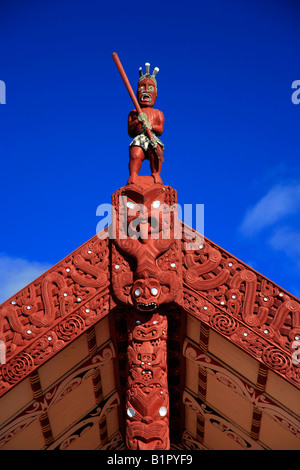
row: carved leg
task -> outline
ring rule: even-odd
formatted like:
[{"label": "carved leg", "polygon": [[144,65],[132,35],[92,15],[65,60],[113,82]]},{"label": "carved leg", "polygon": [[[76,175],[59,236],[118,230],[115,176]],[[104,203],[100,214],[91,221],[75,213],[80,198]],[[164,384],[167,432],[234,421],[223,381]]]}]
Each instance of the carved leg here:
[{"label": "carved leg", "polygon": [[160,174],[162,166],[162,164],[161,160],[158,159],[154,149],[150,148],[152,149],[149,149],[149,153],[150,167],[152,175],[154,179],[154,182],[157,183],[163,184],[161,179]]},{"label": "carved leg", "polygon": [[128,333],[127,368],[126,421],[126,445],[128,450],[166,450],[170,449],[169,434],[169,400],[167,376],[167,317],[156,313],[149,317],[144,314],[135,311],[127,320]]},{"label": "carved leg", "polygon": [[127,182],[127,184],[130,184],[135,182],[136,177],[137,177],[142,165],[143,159],[144,161],[145,155],[143,149],[137,146],[131,146],[129,149],[129,171],[130,177]]}]

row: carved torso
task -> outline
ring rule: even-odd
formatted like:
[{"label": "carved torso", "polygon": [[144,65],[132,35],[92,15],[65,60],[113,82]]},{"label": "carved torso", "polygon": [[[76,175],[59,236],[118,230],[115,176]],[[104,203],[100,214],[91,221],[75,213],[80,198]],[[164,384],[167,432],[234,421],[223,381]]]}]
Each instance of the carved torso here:
[{"label": "carved torso", "polygon": [[[152,128],[152,130],[155,134],[159,136],[163,134],[164,121],[164,117],[163,113],[159,110],[151,107],[144,107],[141,111],[147,115],[147,119]],[[128,120],[128,133],[131,138],[135,137],[143,132],[143,127],[141,121],[138,120],[138,114],[136,110],[134,110],[129,113]]]}]

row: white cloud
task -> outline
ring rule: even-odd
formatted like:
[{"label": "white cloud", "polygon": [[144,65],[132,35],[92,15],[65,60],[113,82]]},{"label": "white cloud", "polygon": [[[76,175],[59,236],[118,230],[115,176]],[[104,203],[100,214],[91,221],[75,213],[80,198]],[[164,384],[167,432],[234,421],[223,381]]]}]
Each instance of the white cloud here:
[{"label": "white cloud", "polygon": [[287,216],[293,214],[300,209],[300,184],[296,185],[278,185],[274,187],[253,206],[246,214],[240,227],[242,233],[247,236],[255,235],[265,228],[271,226],[280,220],[281,220]]},{"label": "white cloud", "polygon": [[254,270],[258,270],[258,267],[256,261],[250,260],[248,260],[247,259],[246,264],[254,269]]},{"label": "white cloud", "polygon": [[0,303],[3,302],[48,270],[51,266],[46,263],[31,261],[21,258],[14,258],[0,253]]},{"label": "white cloud", "polygon": [[[273,233],[269,240],[270,246],[275,250],[279,250],[285,252],[287,256],[293,258],[297,261],[300,255],[300,230],[295,230],[288,226],[280,227],[276,228]],[[300,262],[299,265],[300,268]]]}]

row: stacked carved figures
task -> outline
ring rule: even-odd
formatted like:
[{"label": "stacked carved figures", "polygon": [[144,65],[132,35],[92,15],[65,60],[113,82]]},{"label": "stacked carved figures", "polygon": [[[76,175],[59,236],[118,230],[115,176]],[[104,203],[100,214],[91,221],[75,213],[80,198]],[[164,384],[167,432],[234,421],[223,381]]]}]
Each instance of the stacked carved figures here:
[{"label": "stacked carved figures", "polygon": [[[116,303],[130,306],[127,322],[128,341],[127,356],[126,431],[126,445],[128,449],[169,449],[170,444],[169,431],[169,400],[167,366],[167,344],[168,322],[167,314],[160,312],[160,305],[175,302],[180,302],[182,297],[180,231],[177,218],[176,191],[169,187],[163,185],[160,175],[164,147],[158,136],[163,132],[164,118],[162,112],[153,108],[157,94],[156,76],[158,67],[150,75],[150,64],[146,63],[145,75],[140,71],[136,100],[124,71],[115,53],[114,59],[136,108],[130,112],[128,119],[128,133],[133,139],[129,147],[129,169],[130,177],[126,186],[115,193],[112,198],[114,208],[112,230],[112,284]],[[150,161],[151,176],[138,176],[144,158]]]},{"label": "stacked carved figures", "polygon": [[[171,210],[176,200],[176,193],[172,188],[152,183],[151,177],[138,177],[138,185],[128,185],[114,193],[112,202],[115,209],[115,224],[113,229],[116,236],[113,240],[112,253],[112,285],[116,303],[129,307],[127,319],[128,348],[127,355],[126,432],[126,445],[128,449],[168,449],[170,444],[169,437],[169,399],[167,369],[167,347],[168,319],[166,313],[160,309],[162,304],[181,303],[182,296],[180,240],[176,238],[177,214]],[[135,232],[128,235],[135,225]]]},{"label": "stacked carved figures", "polygon": [[128,449],[169,449],[169,399],[167,373],[167,332],[168,322],[167,317],[156,312],[151,315],[134,311],[133,315],[129,317],[127,322],[128,330],[128,383],[126,401],[127,422],[126,443]]}]

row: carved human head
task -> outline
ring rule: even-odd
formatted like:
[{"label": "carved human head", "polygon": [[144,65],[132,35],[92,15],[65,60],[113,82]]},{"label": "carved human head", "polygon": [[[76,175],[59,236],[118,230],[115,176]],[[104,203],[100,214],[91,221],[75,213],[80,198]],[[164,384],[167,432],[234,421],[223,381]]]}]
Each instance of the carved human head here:
[{"label": "carved human head", "polygon": [[133,305],[139,310],[145,312],[151,312],[157,309],[159,305],[159,297],[161,292],[161,288],[160,284],[157,280],[153,278],[147,279],[139,279],[135,281],[132,287],[132,297]]},{"label": "carved human head", "polygon": [[155,67],[152,74],[150,74],[150,64],[146,62],[145,67],[145,74],[142,73],[142,69],[140,66],[139,73],[140,76],[138,84],[137,96],[139,103],[141,107],[151,107],[154,105],[157,95],[157,83],[155,77],[159,70],[157,67]]}]

